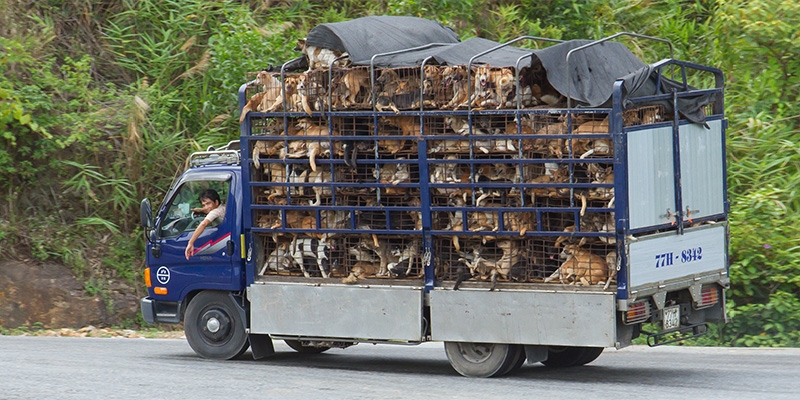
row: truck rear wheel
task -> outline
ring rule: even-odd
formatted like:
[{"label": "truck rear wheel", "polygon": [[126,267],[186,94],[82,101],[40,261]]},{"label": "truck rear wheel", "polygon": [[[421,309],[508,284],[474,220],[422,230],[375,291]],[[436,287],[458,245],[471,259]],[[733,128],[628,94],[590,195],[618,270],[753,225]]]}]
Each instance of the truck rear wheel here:
[{"label": "truck rear wheel", "polygon": [[501,376],[508,373],[518,365],[520,358],[524,356],[524,349],[522,345],[503,344],[456,342],[444,342],[445,350],[452,367],[463,376],[472,377],[492,377]]},{"label": "truck rear wheel", "polygon": [[232,359],[244,353],[249,346],[248,339],[245,329],[245,323],[236,304],[228,293],[220,291],[203,291],[193,298],[187,308],[184,323],[184,329],[187,340],[194,351],[204,358],[219,359]]},{"label": "truck rear wheel", "polygon": [[330,347],[324,346],[316,346],[304,345],[301,341],[297,340],[287,340],[289,339],[283,341],[291,348],[298,352],[306,354],[316,354],[324,352],[330,349]]},{"label": "truck rear wheel", "polygon": [[548,349],[548,359],[541,363],[548,367],[570,367],[584,365],[593,361],[603,352],[603,347],[580,347],[558,346],[550,346]]}]

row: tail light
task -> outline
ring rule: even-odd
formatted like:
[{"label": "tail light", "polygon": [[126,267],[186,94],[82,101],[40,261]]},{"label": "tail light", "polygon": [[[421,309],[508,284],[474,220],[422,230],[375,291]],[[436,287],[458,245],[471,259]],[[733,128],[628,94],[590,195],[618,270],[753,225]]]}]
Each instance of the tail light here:
[{"label": "tail light", "polygon": [[629,324],[634,324],[643,322],[649,320],[651,315],[651,309],[649,301],[639,302],[630,304],[628,310],[624,314],[624,323]]},{"label": "tail light", "polygon": [[699,298],[696,302],[695,307],[696,309],[700,309],[704,308],[709,307],[715,304],[719,301],[719,292],[716,286],[712,285],[702,289]]}]

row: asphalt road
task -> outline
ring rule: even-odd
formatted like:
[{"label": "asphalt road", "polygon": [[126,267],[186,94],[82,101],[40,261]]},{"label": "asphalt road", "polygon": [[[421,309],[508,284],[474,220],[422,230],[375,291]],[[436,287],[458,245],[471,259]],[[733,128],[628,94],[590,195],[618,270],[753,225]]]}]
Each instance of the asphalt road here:
[{"label": "asphalt road", "polygon": [[763,349],[672,347],[649,348],[636,346],[620,350],[607,349],[596,361],[586,366],[567,369],[548,369],[538,364],[525,366],[520,370],[503,378],[479,379],[461,377],[449,365],[441,343],[428,343],[417,346],[374,345],[362,344],[317,355],[301,355],[280,342],[274,343],[277,353],[269,359],[254,361],[248,352],[242,359],[231,361],[204,360],[196,356],[184,340],[168,339],[81,338],[0,336],[0,399],[84,398],[141,399],[428,399],[637,399],[800,399],[800,349]]}]

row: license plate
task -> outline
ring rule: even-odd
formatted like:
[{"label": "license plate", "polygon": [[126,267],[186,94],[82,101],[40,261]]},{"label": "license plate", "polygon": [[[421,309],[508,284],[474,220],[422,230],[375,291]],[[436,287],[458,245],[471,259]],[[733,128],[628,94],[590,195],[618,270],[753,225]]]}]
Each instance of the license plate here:
[{"label": "license plate", "polygon": [[680,327],[680,306],[672,306],[664,308],[663,313],[663,329],[668,330],[675,329]]}]

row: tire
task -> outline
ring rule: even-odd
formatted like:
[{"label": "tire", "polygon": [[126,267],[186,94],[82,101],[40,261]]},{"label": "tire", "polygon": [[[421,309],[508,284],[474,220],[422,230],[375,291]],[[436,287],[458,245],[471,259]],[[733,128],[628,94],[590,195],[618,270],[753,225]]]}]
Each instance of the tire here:
[{"label": "tire", "polygon": [[514,371],[518,369],[523,365],[526,358],[526,354],[523,345],[513,344],[515,345],[510,345],[510,354],[507,360],[507,365],[503,366],[505,367],[495,375],[496,377],[503,376]]},{"label": "tire", "polygon": [[520,352],[524,352],[524,348],[519,345],[480,343],[454,342],[445,342],[444,347],[449,361],[452,367],[459,373],[464,376],[471,377],[492,377],[501,376],[511,371],[518,361],[520,357]]},{"label": "tire", "polygon": [[220,291],[203,291],[193,298],[186,310],[184,321],[184,329],[187,340],[194,351],[199,355],[205,358],[216,359],[230,359],[235,358],[244,353],[249,347],[248,337],[245,328],[245,322],[242,318],[239,307],[234,301],[229,293]]},{"label": "tire", "polygon": [[548,359],[542,362],[545,366],[558,368],[565,367],[581,366],[594,361],[603,351],[603,347],[579,347],[557,346],[550,346],[548,349]]},{"label": "tire", "polygon": [[316,347],[318,346],[313,346],[303,345],[301,341],[297,340],[287,340],[289,339],[283,341],[290,347],[296,351],[300,353],[307,354],[318,354],[326,351],[330,349],[330,347],[324,346]]}]

